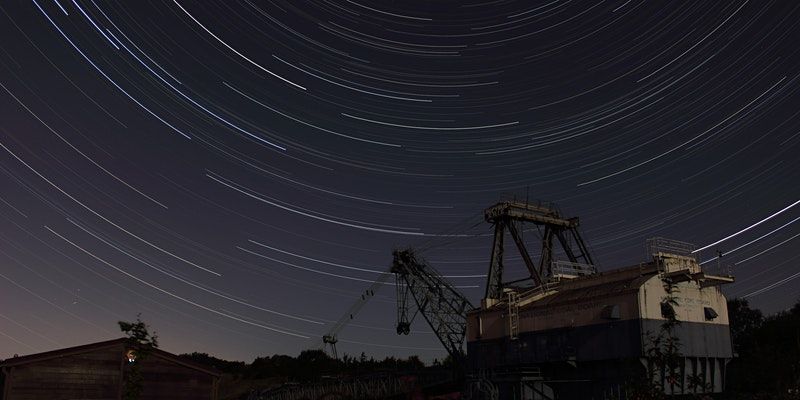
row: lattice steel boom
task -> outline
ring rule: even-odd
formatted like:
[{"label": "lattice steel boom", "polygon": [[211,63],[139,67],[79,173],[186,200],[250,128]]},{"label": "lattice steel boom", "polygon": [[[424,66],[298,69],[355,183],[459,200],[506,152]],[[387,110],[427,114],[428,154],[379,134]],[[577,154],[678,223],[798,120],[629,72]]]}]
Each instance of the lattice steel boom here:
[{"label": "lattice steel boom", "polygon": [[338,353],[336,345],[338,342],[338,335],[351,320],[353,320],[366,303],[374,296],[376,291],[389,280],[392,275],[391,273],[382,273],[370,287],[361,294],[361,295],[345,313],[341,317],[322,338],[322,343],[330,346],[331,352],[335,359],[338,359]]},{"label": "lattice steel boom", "polygon": [[410,330],[410,325],[417,313],[421,313],[433,330],[450,355],[458,362],[465,360],[465,352],[463,346],[466,330],[466,312],[474,308],[470,302],[437,272],[420,257],[416,256],[412,249],[393,251],[393,263],[391,271],[397,276],[398,321],[397,330],[398,334],[408,334]]}]

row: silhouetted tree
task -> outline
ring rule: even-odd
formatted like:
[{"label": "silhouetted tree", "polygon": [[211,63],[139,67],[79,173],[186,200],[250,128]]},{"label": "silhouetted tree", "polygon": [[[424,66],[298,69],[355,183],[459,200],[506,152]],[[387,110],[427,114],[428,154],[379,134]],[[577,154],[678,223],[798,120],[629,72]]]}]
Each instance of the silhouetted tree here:
[{"label": "silhouetted tree", "polygon": [[[746,301],[731,300],[738,304],[730,309],[732,334],[736,328],[737,339],[734,339],[734,345],[737,349],[739,355],[729,364],[727,377],[729,398],[738,399],[783,399],[800,400],[800,301],[789,310],[766,317],[758,324],[760,312],[750,309]],[[756,322],[734,326],[734,320]],[[749,317],[741,318],[742,314]]]},{"label": "silhouetted tree", "polygon": [[135,322],[118,321],[119,328],[129,338],[129,344],[143,347],[147,349],[158,347],[157,336],[156,332],[149,334],[149,327],[140,318],[142,314],[137,314],[137,318]]},{"label": "silhouetted tree", "polygon": [[151,334],[147,325],[140,318],[142,314],[137,314],[137,318],[135,322],[117,321],[121,331],[126,334],[128,341],[127,345],[129,353],[128,357],[129,367],[128,372],[125,377],[125,382],[123,390],[123,399],[128,400],[138,400],[143,390],[143,379],[141,371],[141,364],[148,356],[151,350],[158,347],[157,336],[155,332]]},{"label": "silhouetted tree", "polygon": [[194,352],[189,354],[181,354],[180,357],[214,368],[224,373],[227,373],[233,375],[241,375],[247,367],[246,363],[239,361],[231,361],[225,360],[203,353]]},{"label": "silhouetted tree", "polygon": [[322,350],[303,350],[295,360],[296,366],[290,378],[302,382],[315,380],[326,374],[330,374],[335,372],[338,361],[330,357]]},{"label": "silhouetted tree", "polygon": [[738,353],[744,347],[750,347],[752,344],[753,336],[757,330],[761,327],[764,321],[764,316],[760,310],[750,308],[748,300],[744,299],[737,298],[727,301],[731,337],[734,349]]},{"label": "silhouetted tree", "polygon": [[644,376],[639,379],[635,379],[629,382],[628,391],[630,400],[653,400],[666,398],[665,390],[668,386],[671,392],[682,386],[681,366],[683,358],[680,352],[681,343],[675,332],[676,327],[680,324],[675,309],[678,305],[676,294],[678,290],[676,285],[668,281],[664,281],[666,293],[660,304],[662,317],[664,318],[658,332],[646,332],[645,354],[648,360],[648,365]]}]

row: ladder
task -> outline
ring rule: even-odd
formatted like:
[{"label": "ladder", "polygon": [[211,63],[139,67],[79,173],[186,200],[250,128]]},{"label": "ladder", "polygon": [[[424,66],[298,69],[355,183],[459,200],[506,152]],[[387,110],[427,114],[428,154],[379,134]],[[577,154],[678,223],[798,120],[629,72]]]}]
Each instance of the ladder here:
[{"label": "ladder", "polygon": [[514,340],[518,339],[519,331],[519,309],[520,295],[515,291],[511,290],[507,292],[508,296],[508,310],[509,332],[510,339]]}]

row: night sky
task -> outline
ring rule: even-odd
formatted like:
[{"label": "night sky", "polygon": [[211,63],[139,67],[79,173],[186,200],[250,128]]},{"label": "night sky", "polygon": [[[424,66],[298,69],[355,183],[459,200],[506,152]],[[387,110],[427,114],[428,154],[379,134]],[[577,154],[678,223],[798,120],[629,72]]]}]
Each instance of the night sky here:
[{"label": "night sky", "polygon": [[[483,293],[491,246],[491,226],[483,221],[482,209],[506,198],[554,201],[565,215],[581,217],[582,231],[600,271],[645,262],[645,238],[660,236],[696,243],[709,271],[730,267],[738,281],[724,289],[727,295],[743,297],[769,314],[797,302],[800,280],[800,6],[796,1],[470,1],[211,1],[11,0],[0,3],[0,359],[119,337],[116,321],[142,317],[160,336],[161,347],[174,353],[197,351],[239,360],[309,348],[391,262],[391,249],[413,245],[476,304]],[[424,322],[413,325],[411,336],[396,336],[394,288],[387,285],[340,336],[339,352],[442,358],[444,350]],[[509,254],[508,276],[522,276],[519,255]],[[536,230],[528,230],[525,237],[535,249]]]}]

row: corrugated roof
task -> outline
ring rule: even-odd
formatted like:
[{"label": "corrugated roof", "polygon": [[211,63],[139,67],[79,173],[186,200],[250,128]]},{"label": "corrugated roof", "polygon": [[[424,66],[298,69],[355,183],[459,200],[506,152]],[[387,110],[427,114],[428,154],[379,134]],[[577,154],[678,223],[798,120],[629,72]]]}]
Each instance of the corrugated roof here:
[{"label": "corrugated roof", "polygon": [[645,264],[645,268],[635,267],[609,271],[564,282],[558,287],[557,292],[534,301],[523,308],[534,308],[547,307],[562,304],[584,303],[594,299],[607,297],[625,293],[638,291],[640,286],[654,275],[655,270]]}]

